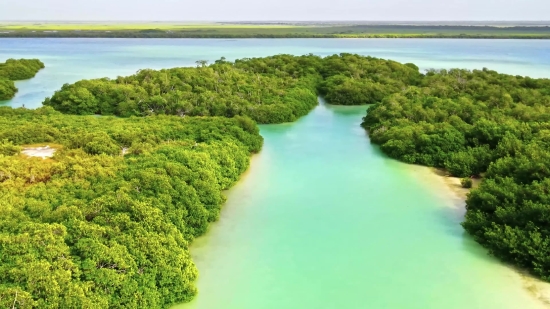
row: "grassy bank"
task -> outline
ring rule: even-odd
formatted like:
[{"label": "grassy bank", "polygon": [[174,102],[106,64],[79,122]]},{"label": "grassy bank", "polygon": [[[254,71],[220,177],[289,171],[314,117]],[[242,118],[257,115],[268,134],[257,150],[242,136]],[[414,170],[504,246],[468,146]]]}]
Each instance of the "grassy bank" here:
[{"label": "grassy bank", "polygon": [[550,26],[476,26],[454,25],[441,26],[435,25],[387,25],[348,24],[344,25],[332,24],[327,25],[313,24],[225,24],[221,23],[211,24],[144,23],[20,23],[0,23],[0,37],[39,37],[96,38],[479,38],[502,39],[550,39]]}]

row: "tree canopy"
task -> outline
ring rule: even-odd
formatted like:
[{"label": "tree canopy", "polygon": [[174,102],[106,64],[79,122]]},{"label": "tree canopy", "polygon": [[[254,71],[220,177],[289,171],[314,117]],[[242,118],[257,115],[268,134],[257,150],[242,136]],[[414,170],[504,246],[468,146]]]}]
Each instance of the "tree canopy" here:
[{"label": "tree canopy", "polygon": [[[189,253],[189,242],[206,231],[209,222],[216,220],[225,198],[221,191],[230,187],[248,167],[250,154],[260,151],[263,141],[253,120],[238,116],[232,118],[155,116],[139,118],[124,118],[63,115],[48,107],[35,110],[0,108],[0,197],[0,307],[12,307],[14,300],[18,308],[165,308],[172,304],[190,300],[196,292],[194,284],[197,272]],[[48,144],[58,148],[52,159],[30,158],[20,154],[22,144]]]},{"label": "tree canopy", "polygon": [[373,142],[379,144],[382,150],[391,157],[410,163],[444,168],[452,175],[460,177],[485,177],[479,188],[472,190],[467,199],[467,211],[463,227],[494,255],[506,261],[527,269],[546,280],[550,280],[550,80],[500,74],[486,69],[473,71],[453,69],[427,72],[419,84],[388,96],[370,108],[363,124],[368,131]]},{"label": "tree canopy", "polygon": [[29,79],[35,76],[38,71],[44,68],[44,64],[38,59],[7,59],[4,63],[0,63],[0,100],[7,100],[13,98],[17,91],[13,81]]},{"label": "tree canopy", "polygon": [[317,93],[323,94],[332,104],[359,104],[374,103],[389,94],[399,90],[409,83],[416,83],[421,76],[416,65],[403,65],[397,62],[349,54],[342,54],[324,58],[312,55],[301,56],[281,55],[263,58],[248,58],[230,62],[223,58],[208,66],[205,61],[197,61],[197,67],[160,70],[142,70],[131,76],[112,79],[83,80],[73,84],[66,84],[50,98],[45,99],[44,104],[64,113],[87,115],[93,114],[116,115],[124,117],[163,114],[201,116],[222,116],[231,117],[235,115],[248,116],[260,123],[274,123],[291,122],[306,114],[317,105]]},{"label": "tree canopy", "polygon": [[[318,103],[314,83],[309,80],[315,77],[307,75],[296,78],[284,71],[275,70],[269,73],[258,72],[246,66],[255,64],[235,64],[221,60],[211,65],[201,62],[194,68],[180,68],[161,70],[142,70],[132,76],[109,79],[84,80],[70,85],[64,85],[51,99],[47,99],[43,104],[65,113],[87,115],[91,114],[114,115],[125,117],[165,114],[171,115],[206,116],[219,116],[232,117],[236,115],[247,116],[261,123],[277,123],[293,121],[309,112]],[[259,65],[254,69],[259,69]]]}]

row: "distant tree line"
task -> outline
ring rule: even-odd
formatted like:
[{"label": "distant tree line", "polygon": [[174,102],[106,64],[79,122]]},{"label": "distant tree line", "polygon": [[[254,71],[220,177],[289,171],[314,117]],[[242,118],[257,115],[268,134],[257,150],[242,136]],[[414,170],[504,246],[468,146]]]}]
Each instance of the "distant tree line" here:
[{"label": "distant tree line", "polygon": [[281,34],[259,33],[239,33],[235,34],[229,33],[198,33],[155,31],[139,32],[113,31],[108,33],[101,31],[64,32],[21,32],[17,31],[8,33],[0,33],[0,37],[11,38],[180,38],[199,39],[203,38],[208,39],[228,39],[251,38],[317,38],[321,39],[336,38],[400,38],[405,39],[410,38],[439,39],[443,38],[454,39],[550,39],[550,34],[527,33],[503,34],[470,34],[466,33],[418,34],[409,33],[397,34],[383,34],[341,33],[318,34],[314,33],[293,33]]},{"label": "distant tree line", "polygon": [[37,59],[7,59],[4,63],[0,63],[0,100],[8,100],[14,97],[18,90],[15,86],[13,81],[24,80],[29,79],[35,76],[37,72],[45,67],[41,61]]},{"label": "distant tree line", "polygon": [[121,29],[114,25],[110,28],[98,30],[91,29],[67,30],[63,28],[58,29],[54,26],[46,30],[40,27],[33,29],[33,25],[29,25],[26,29],[14,29],[0,32],[0,37],[19,37],[40,38],[44,37],[59,38],[458,38],[501,39],[550,39],[550,26],[509,26],[505,27],[487,26],[417,25],[327,25],[323,26],[311,25],[307,27],[295,26],[281,28],[276,26],[256,25],[259,27],[247,27],[243,28],[230,26],[211,27],[207,26],[187,27],[179,28],[175,26],[171,29],[161,29],[157,28],[145,29]]}]

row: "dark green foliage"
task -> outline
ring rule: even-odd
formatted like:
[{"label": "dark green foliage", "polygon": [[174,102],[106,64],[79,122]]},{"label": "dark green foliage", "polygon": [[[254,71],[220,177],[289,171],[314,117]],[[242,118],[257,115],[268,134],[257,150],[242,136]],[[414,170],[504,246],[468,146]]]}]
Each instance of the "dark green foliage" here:
[{"label": "dark green foliage", "polygon": [[13,81],[29,79],[35,76],[40,69],[44,68],[44,64],[40,60],[34,59],[7,59],[5,63],[0,63],[0,100],[7,100],[13,98],[17,91]]},{"label": "dark green foliage", "polygon": [[331,104],[346,105],[351,105],[374,104],[379,102],[385,97],[391,94],[399,91],[408,85],[417,83],[421,77],[417,67],[408,66],[392,61],[350,54],[341,54],[324,58],[321,73],[325,79],[320,87],[320,91]]},{"label": "dark green foliage", "polygon": [[349,54],[342,54],[323,58],[312,55],[301,56],[281,55],[263,58],[248,58],[229,63],[223,58],[208,66],[205,61],[198,61],[197,68],[178,68],[158,71],[142,70],[132,76],[113,79],[83,80],[71,85],[66,84],[50,98],[43,103],[65,113],[87,115],[94,114],[123,116],[124,117],[162,114],[200,116],[219,116],[232,117],[236,115],[248,116],[260,123],[276,123],[289,122],[307,114],[317,103],[317,93],[324,95],[329,103],[345,105],[372,104],[378,102],[388,95],[399,91],[409,84],[417,84],[422,76],[414,65],[403,65],[396,62]]},{"label": "dark green foliage", "polygon": [[0,63],[0,78],[2,78],[14,81],[17,80],[22,80],[29,79],[35,76],[38,71],[44,68],[44,64],[40,60],[36,59],[7,59],[4,63]]},{"label": "dark green foliage", "polygon": [[420,81],[420,87],[413,86],[384,98],[381,103],[371,107],[362,125],[370,131],[373,142],[378,143],[390,156],[407,162],[447,168],[454,176],[463,177],[480,174],[487,170],[490,163],[501,157],[514,155],[523,142],[532,140],[539,130],[544,129],[550,118],[550,79],[532,79],[501,74],[487,70],[472,71],[460,70],[429,71]]},{"label": "dark green foliage", "polygon": [[8,100],[14,97],[18,90],[15,86],[14,82],[10,80],[0,77],[0,100]]},{"label": "dark green foliage", "polygon": [[381,149],[392,157],[408,162],[446,168],[454,176],[465,177],[462,183],[466,188],[471,186],[470,175],[483,175],[484,179],[479,187],[472,190],[468,198],[464,228],[497,257],[527,269],[546,280],[550,279],[550,80],[507,75],[484,69],[472,71],[462,70],[429,71],[416,86],[391,95],[369,109],[363,125],[370,133],[372,141],[381,145]]},{"label": "dark green foliage", "polygon": [[[253,120],[241,117],[236,118],[156,116],[141,118],[124,118],[62,115],[49,107],[32,110],[0,108],[0,162],[0,306],[12,308],[17,295],[16,308],[167,308],[172,304],[191,300],[196,292],[194,282],[198,274],[189,254],[189,243],[207,230],[208,224],[218,218],[221,205],[226,200],[221,191],[230,187],[248,167],[250,154],[261,150],[262,139]],[[27,158],[16,154],[22,149],[18,146],[30,143],[51,143],[62,146],[52,159]]]},{"label": "dark green foliage", "polygon": [[463,188],[472,188],[473,184],[473,182],[471,178],[470,177],[466,177],[461,179],[461,184]]},{"label": "dark green foliage", "polygon": [[[114,79],[83,80],[71,85],[66,85],[51,98],[46,99],[45,104],[65,113],[87,115],[91,114],[116,115],[125,117],[166,114],[184,116],[247,116],[261,123],[277,123],[293,121],[306,114],[317,104],[316,87],[317,74],[315,69],[300,71],[301,62],[314,61],[319,57],[311,56],[297,57],[282,55],[265,59],[245,59],[233,64],[222,59],[209,66],[204,62],[199,62],[197,68],[178,68],[158,71],[148,70],[141,70],[136,75]],[[287,63],[287,59],[292,59],[294,63]]]}]

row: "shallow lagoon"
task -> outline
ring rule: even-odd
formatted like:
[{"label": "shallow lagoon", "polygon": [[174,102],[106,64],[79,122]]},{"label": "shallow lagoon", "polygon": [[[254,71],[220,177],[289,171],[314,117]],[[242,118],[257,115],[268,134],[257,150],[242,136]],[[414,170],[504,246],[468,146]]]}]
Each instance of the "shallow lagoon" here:
[{"label": "shallow lagoon", "polygon": [[[496,308],[500,309],[537,308],[543,306],[525,288],[523,279],[515,272],[491,258],[461,229],[462,204],[451,191],[429,173],[419,174],[414,168],[386,158],[368,142],[368,137],[359,126],[366,107],[333,107],[322,104],[307,116],[292,124],[260,126],[265,140],[264,150],[254,158],[251,168],[238,185],[228,192],[228,201],[219,220],[207,235],[197,240],[192,251],[200,272],[199,294],[195,301],[179,308],[392,308],[431,309]],[[163,68],[192,65],[199,59],[212,61],[224,56],[229,59],[286,53],[297,54],[312,53],[322,55],[344,52],[356,53],[415,63],[422,68],[489,68],[508,73],[541,77],[550,75],[550,41],[492,40],[341,39],[256,39],[234,40],[2,39],[0,43],[0,61],[10,57],[37,57],[44,61],[47,68],[31,80],[16,83],[20,90],[17,97],[3,105],[36,107],[63,84],[81,79],[131,74],[140,68]]]}]

